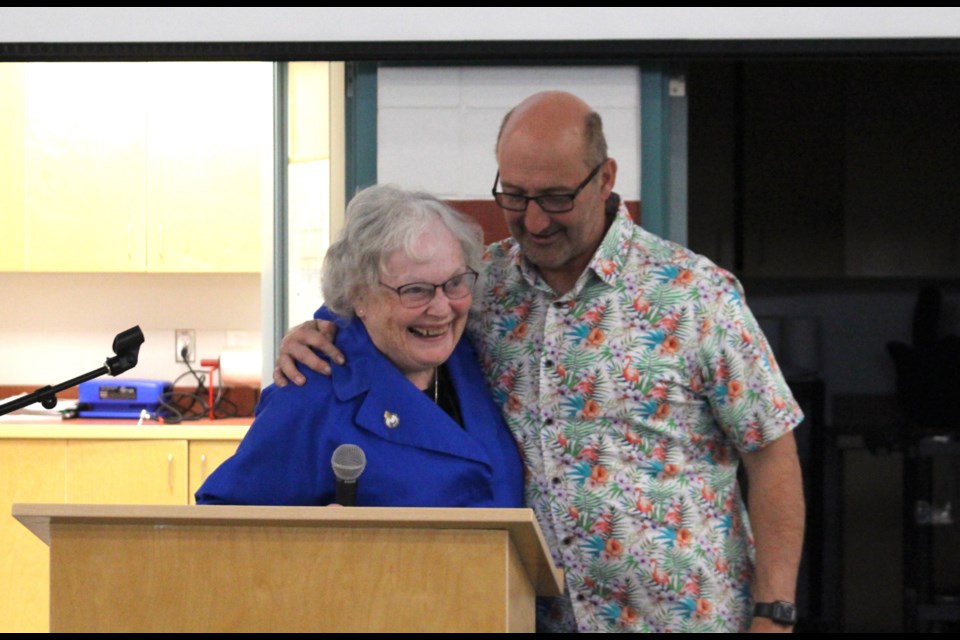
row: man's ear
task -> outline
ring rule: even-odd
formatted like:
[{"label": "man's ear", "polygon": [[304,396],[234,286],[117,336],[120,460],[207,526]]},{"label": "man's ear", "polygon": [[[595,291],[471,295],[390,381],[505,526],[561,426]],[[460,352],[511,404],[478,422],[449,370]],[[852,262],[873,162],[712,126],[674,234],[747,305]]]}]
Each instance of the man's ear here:
[{"label": "man's ear", "polygon": [[608,158],[608,159],[604,166],[600,171],[601,185],[601,195],[604,201],[607,199],[614,188],[617,172],[617,164],[614,158]]}]

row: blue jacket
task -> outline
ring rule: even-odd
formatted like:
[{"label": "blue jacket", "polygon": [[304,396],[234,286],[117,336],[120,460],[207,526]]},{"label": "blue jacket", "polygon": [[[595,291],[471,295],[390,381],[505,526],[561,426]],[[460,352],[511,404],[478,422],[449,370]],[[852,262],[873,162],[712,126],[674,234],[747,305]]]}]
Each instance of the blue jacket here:
[{"label": "blue jacket", "polygon": [[[330,462],[333,452],[342,443],[356,444],[363,449],[368,463],[357,484],[356,506],[491,507],[522,508],[523,468],[515,442],[490,395],[471,344],[463,337],[446,364],[459,399],[464,429],[451,419],[376,349],[361,322],[356,320],[339,329],[335,342],[348,358],[344,366],[334,365],[330,378],[307,370],[305,386],[266,387],[256,410],[255,420],[234,456],[217,468],[196,493],[197,504],[325,505],[335,501],[335,479]],[[386,426],[391,413],[398,419],[394,428]]]}]

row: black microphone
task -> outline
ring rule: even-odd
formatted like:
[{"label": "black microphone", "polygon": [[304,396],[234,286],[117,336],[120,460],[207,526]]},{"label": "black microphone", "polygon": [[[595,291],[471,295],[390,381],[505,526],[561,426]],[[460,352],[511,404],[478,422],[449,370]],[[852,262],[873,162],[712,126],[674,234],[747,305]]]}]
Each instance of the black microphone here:
[{"label": "black microphone", "polygon": [[351,444],[344,444],[337,447],[332,456],[331,463],[336,479],[336,497],[335,502],[343,506],[355,506],[357,490],[357,480],[364,470],[366,463],[365,454],[359,446]]}]

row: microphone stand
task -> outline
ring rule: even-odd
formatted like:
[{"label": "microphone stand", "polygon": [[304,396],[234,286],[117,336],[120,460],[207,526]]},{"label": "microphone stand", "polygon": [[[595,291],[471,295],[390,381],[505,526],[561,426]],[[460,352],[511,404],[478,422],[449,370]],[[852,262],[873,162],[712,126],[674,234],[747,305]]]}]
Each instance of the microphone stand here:
[{"label": "microphone stand", "polygon": [[100,368],[54,386],[46,386],[37,390],[30,394],[4,404],[0,405],[0,416],[30,405],[39,401],[45,409],[53,409],[57,404],[56,394],[84,382],[106,374],[115,376],[136,366],[140,347],[144,341],[144,336],[138,325],[116,335],[112,347],[116,355],[107,358],[104,365]]}]

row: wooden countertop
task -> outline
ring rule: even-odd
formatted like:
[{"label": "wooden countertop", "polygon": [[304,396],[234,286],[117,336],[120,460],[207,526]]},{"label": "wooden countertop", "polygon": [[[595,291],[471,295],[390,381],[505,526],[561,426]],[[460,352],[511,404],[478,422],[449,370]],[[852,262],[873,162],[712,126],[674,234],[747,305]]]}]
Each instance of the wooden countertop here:
[{"label": "wooden countertop", "polygon": [[67,419],[6,416],[0,423],[0,439],[74,439],[149,440],[175,439],[198,440],[238,440],[243,438],[252,422],[252,417],[192,421],[175,424],[162,424],[151,421],[138,425],[136,420],[112,419]]}]

